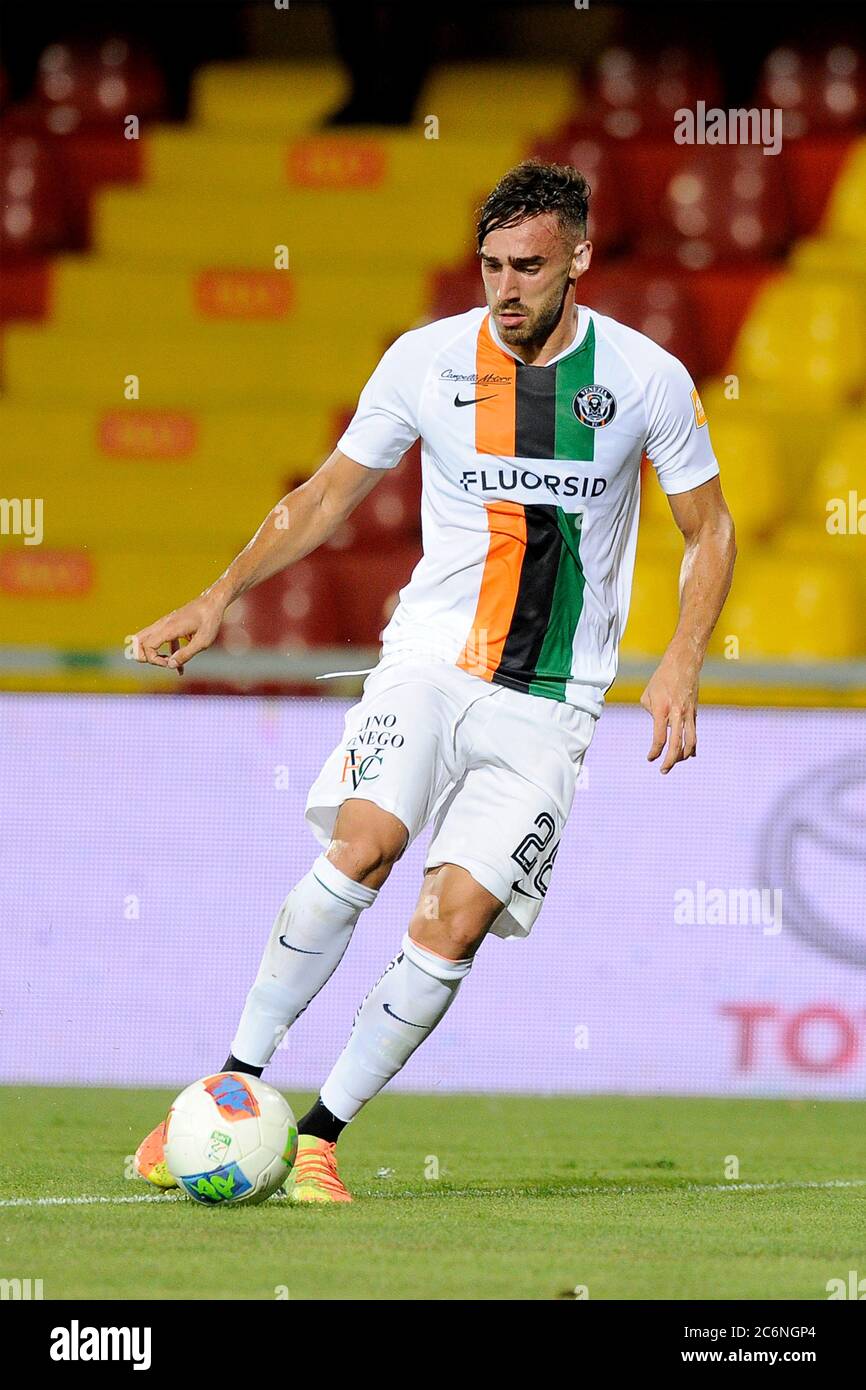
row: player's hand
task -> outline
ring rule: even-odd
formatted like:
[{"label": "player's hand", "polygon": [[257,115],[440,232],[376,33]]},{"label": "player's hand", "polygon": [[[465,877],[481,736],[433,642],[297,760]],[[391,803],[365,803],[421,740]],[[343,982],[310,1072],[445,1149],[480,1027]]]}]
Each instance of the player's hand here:
[{"label": "player's hand", "polygon": [[696,755],[697,738],[696,725],[700,664],[692,655],[682,655],[669,649],[648,683],[639,702],[651,715],[653,722],[653,737],[647,760],[654,761],[665,751],[665,755],[660,769],[666,775],[673,766]]},{"label": "player's hand", "polygon": [[[224,612],[222,604],[212,597],[201,596],[140,631],[132,639],[135,658],[138,662],[173,669],[182,675],[184,666],[199,652],[207,649],[216,638]],[[160,649],[167,646],[168,651],[161,653]]]}]

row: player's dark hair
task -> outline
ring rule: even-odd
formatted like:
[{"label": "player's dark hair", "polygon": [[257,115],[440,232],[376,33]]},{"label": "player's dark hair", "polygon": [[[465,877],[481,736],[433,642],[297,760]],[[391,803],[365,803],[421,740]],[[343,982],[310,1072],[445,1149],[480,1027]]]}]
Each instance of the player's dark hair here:
[{"label": "player's dark hair", "polygon": [[485,238],[491,231],[504,227],[511,227],[546,211],[555,213],[564,234],[580,239],[585,237],[590,189],[585,177],[574,167],[530,158],[515,166],[502,177],[488,196],[478,214],[477,231],[477,244],[479,251]]}]

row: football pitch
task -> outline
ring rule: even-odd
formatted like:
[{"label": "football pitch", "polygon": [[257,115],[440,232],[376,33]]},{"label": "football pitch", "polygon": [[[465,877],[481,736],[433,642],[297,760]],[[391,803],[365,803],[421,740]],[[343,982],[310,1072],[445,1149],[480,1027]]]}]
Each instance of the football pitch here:
[{"label": "football pitch", "polygon": [[[520,1299],[827,1299],[827,1281],[865,1275],[866,1145],[862,1105],[835,1102],[604,1097],[381,1096],[340,1140],[341,1171],[358,1200],[346,1207],[298,1207],[278,1197],[257,1208],[204,1208],[183,1197],[146,1198],[152,1189],[130,1177],[129,1155],[173,1099],[170,1092],[0,1087],[0,1279],[42,1279],[44,1299]],[[287,1093],[297,1114],[309,1097]]]}]

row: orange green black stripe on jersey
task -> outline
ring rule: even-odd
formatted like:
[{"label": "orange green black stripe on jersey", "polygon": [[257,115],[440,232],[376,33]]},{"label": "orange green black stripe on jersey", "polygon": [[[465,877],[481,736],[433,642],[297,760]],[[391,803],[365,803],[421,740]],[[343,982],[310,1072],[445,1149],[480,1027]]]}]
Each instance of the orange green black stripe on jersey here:
[{"label": "orange green black stripe on jersey", "polygon": [[475,403],[475,449],[478,454],[492,454],[500,457],[587,461],[594,458],[595,429],[581,420],[576,408],[578,393],[593,386],[595,365],[595,330],[591,321],[581,346],[555,363],[545,366],[527,365],[515,359],[495,342],[489,330],[489,321],[486,317],[479,328],[476,351],[476,374],[479,381],[491,374],[498,384]]},{"label": "orange green black stripe on jersey", "polygon": [[583,608],[584,576],[580,555],[582,513],[570,513],[551,505],[525,505],[504,501],[485,503],[489,536],[488,549],[472,628],[457,662],[461,668],[494,683],[562,701],[571,670],[574,635]]}]

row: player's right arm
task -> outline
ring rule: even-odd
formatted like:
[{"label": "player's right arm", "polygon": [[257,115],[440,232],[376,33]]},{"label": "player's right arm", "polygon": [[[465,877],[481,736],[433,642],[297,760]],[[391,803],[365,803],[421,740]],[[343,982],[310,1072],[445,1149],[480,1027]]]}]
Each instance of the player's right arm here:
[{"label": "player's right arm", "polygon": [[[208,648],[216,638],[226,609],[240,595],[318,548],[368,495],[388,469],[377,469],[357,463],[337,448],[308,481],[282,498],[263,522],[251,540],[217,580],[198,597],[138,632],[132,640],[137,661],[182,671],[185,664],[199,652]],[[159,654],[167,644],[168,653]],[[187,645],[178,646],[182,638]]]}]

